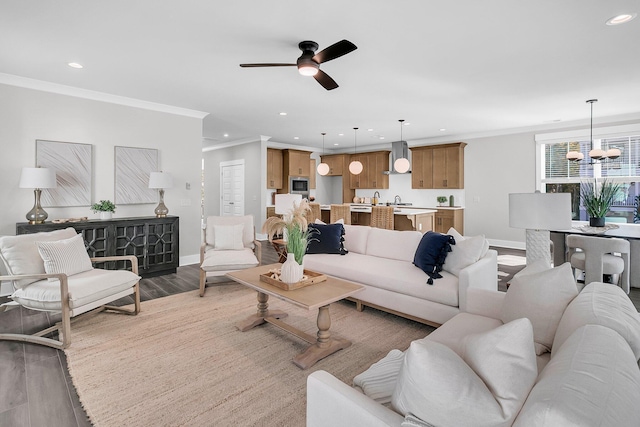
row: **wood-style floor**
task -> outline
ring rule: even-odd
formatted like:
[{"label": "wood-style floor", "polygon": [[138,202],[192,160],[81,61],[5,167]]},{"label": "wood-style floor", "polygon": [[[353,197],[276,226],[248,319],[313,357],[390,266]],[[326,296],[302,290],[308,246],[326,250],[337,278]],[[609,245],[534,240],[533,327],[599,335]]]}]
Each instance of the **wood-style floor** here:
[{"label": "wood-style floor", "polygon": [[[92,426],[86,414],[82,408],[68,372],[66,358],[64,352],[37,345],[14,342],[0,341],[0,427],[72,427]],[[148,300],[197,289],[199,282],[199,270],[197,265],[181,266],[177,273],[141,280],[140,284],[142,301]],[[0,330],[17,333],[40,330],[58,320],[43,313],[19,308],[0,314]],[[523,267],[517,260],[525,255],[523,251],[496,248],[500,255],[508,257],[511,262],[499,263],[499,289],[504,290],[508,279]],[[277,263],[277,254],[268,242],[263,242],[263,263]],[[636,307],[640,307],[640,289],[632,289],[631,298]],[[129,304],[133,302],[131,296],[118,301],[119,305]],[[222,281],[226,278],[212,278],[210,282]]]}]

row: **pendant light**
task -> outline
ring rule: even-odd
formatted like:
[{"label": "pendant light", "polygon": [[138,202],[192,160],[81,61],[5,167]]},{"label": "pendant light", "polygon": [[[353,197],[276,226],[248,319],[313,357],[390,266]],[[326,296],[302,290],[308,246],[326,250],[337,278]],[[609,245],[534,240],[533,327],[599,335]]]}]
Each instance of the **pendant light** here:
[{"label": "pendant light", "polygon": [[[621,155],[621,151],[617,148],[612,148],[608,150],[596,149],[593,148],[593,103],[597,102],[597,99],[592,99],[585,101],[590,104],[590,147],[589,156],[591,160],[589,164],[593,164],[607,160],[615,160]],[[577,151],[569,151],[566,155],[566,159],[570,161],[580,161],[584,159],[584,154]]]},{"label": "pendant light", "polygon": [[[395,160],[393,166],[395,171],[399,173],[406,173],[410,168],[410,163],[408,159],[404,157],[400,157]],[[399,119],[400,125],[400,142],[402,142],[403,141],[402,136],[403,125],[404,119]]]},{"label": "pendant light", "polygon": [[[329,165],[327,163],[321,162],[317,167],[317,171],[321,176],[325,176],[329,173],[330,169]],[[323,132],[322,134],[321,132],[323,144],[322,155],[324,155],[325,146],[324,142],[326,133]]]},{"label": "pendant light", "polygon": [[[357,160],[353,160],[349,165],[349,169],[350,173],[356,175],[360,174],[363,170],[363,166],[361,162]],[[357,152],[357,132],[358,128],[354,126],[354,154],[358,153]]]}]

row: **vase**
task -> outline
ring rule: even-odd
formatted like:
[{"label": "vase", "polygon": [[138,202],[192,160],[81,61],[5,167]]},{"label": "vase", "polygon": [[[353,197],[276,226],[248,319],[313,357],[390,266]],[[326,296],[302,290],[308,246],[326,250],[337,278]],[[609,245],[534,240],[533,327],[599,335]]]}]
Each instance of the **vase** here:
[{"label": "vase", "polygon": [[285,283],[291,284],[299,282],[302,278],[304,270],[304,266],[299,264],[295,260],[295,255],[292,253],[287,253],[287,260],[281,265],[280,280]]},{"label": "vase", "polygon": [[108,220],[112,219],[112,212],[107,212],[104,211],[100,212],[100,219],[103,220]]}]

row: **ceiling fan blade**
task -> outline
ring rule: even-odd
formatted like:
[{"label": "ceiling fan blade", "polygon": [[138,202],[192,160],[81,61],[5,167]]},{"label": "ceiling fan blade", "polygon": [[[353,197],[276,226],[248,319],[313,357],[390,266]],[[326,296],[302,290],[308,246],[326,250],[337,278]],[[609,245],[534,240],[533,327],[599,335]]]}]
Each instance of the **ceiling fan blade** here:
[{"label": "ceiling fan blade", "polygon": [[319,83],[327,90],[332,90],[340,86],[338,86],[338,85],[331,77],[321,70],[318,70],[317,74],[314,75],[315,80]]},{"label": "ceiling fan blade", "polygon": [[326,48],[315,55],[314,55],[312,59],[319,64],[335,59],[353,51],[358,48],[351,42],[347,40],[342,40]]},{"label": "ceiling fan blade", "polygon": [[254,64],[239,64],[241,68],[242,67],[272,67],[291,66],[297,66],[297,64],[285,63],[256,63]]}]

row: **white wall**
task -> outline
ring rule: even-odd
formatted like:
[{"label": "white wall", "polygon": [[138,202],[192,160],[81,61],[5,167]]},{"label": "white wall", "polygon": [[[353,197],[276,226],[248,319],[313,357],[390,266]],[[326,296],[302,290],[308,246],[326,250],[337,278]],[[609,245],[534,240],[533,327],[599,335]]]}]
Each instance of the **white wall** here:
[{"label": "white wall", "polygon": [[[180,216],[180,264],[198,262],[200,237],[200,187],[202,119],[63,95],[19,87],[0,84],[0,220],[0,235],[15,235],[15,223],[26,221],[25,214],[32,208],[34,200],[33,190],[18,188],[21,168],[35,166],[35,143],[36,139],[93,144],[93,201],[104,199],[114,200],[114,145],[159,149],[159,167],[174,176],[174,188],[165,190],[165,203],[169,209],[169,214]],[[153,216],[155,204],[117,205],[115,217]],[[97,218],[87,207],[46,208],[50,219],[87,216]],[[186,189],[186,182],[191,183],[191,190]]]}]

